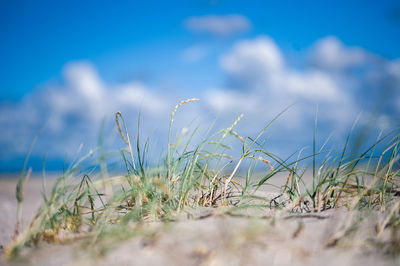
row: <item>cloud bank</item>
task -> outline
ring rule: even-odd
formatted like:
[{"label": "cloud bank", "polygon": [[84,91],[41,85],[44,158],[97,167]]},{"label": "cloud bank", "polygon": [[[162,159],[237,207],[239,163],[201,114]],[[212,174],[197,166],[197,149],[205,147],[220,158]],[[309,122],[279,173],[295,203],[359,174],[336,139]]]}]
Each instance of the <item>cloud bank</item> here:
[{"label": "cloud bank", "polygon": [[[318,105],[318,119],[322,125],[320,132],[327,137],[333,129],[339,135],[347,132],[359,114],[363,112],[362,123],[369,119],[373,119],[386,122],[376,124],[382,128],[386,126],[399,124],[398,116],[400,111],[398,103],[400,97],[399,60],[391,61],[373,54],[359,47],[347,47],[337,37],[330,36],[319,40],[311,47],[306,55],[303,68],[294,68],[285,58],[280,49],[269,36],[261,36],[256,38],[240,41],[233,45],[232,49],[220,57],[220,65],[227,75],[228,86],[207,91],[205,98],[210,107],[219,112],[227,114],[234,112],[245,112],[249,117],[270,119],[287,105],[295,102],[298,104],[287,112],[285,122],[279,128],[295,130],[299,133],[296,137],[303,144],[312,132],[306,130],[312,126],[316,110]],[[286,136],[291,135],[286,132]]]},{"label": "cloud bank", "polygon": [[[297,103],[282,118],[275,128],[275,141],[269,144],[272,149],[292,151],[300,146],[310,143],[317,105],[321,136],[327,137],[333,130],[340,136],[347,132],[359,113],[363,110],[367,117],[370,109],[378,108],[377,125],[383,128],[397,124],[400,111],[400,60],[387,60],[358,47],[348,47],[335,37],[328,37],[317,41],[306,54],[303,68],[295,68],[286,58],[273,39],[267,36],[260,36],[255,38],[237,41],[229,50],[220,55],[219,64],[224,75],[225,85],[211,86],[193,97],[199,97],[201,102],[179,113],[177,119],[177,129],[196,117],[201,117],[205,123],[210,121],[208,114],[213,113],[219,117],[219,126],[227,126],[242,112],[245,116],[237,129],[244,135],[253,135],[278,113],[290,104]],[[50,158],[62,158],[66,152],[73,153],[81,143],[93,148],[97,145],[97,137],[104,118],[112,122],[115,111],[122,111],[130,125],[135,125],[138,111],[142,113],[142,128],[162,139],[166,135],[170,112],[175,104],[181,100],[178,95],[173,95],[136,81],[113,85],[105,84],[93,65],[88,62],[71,62],[64,67],[61,83],[50,83],[34,91],[19,102],[13,103],[4,103],[0,105],[0,127],[4,131],[0,135],[0,161],[25,154],[33,136],[40,132],[45,124],[42,135],[43,142],[36,150],[36,156],[42,156],[46,151]],[[383,98],[384,104],[377,107],[379,97]],[[116,134],[115,127],[110,130]],[[220,30],[223,33],[231,30]]]},{"label": "cloud bank", "polygon": [[167,96],[153,92],[144,85],[135,81],[114,86],[109,86],[103,82],[93,65],[87,62],[74,62],[66,65],[62,74],[63,78],[61,84],[50,84],[33,92],[18,103],[2,105],[0,109],[1,114],[0,125],[4,130],[0,136],[1,158],[17,155],[22,155],[27,152],[27,148],[35,135],[41,133],[40,139],[44,139],[45,144],[38,148],[42,154],[46,152],[50,156],[61,156],[67,152],[71,154],[83,143],[87,146],[95,147],[102,122],[105,117],[112,117],[117,110],[136,117],[140,108],[146,117],[150,117],[154,120],[162,119],[164,114],[169,111]]},{"label": "cloud bank", "polygon": [[303,124],[308,124],[315,112],[317,104],[321,106],[321,117],[327,121],[346,126],[351,118],[348,114],[354,114],[357,109],[348,89],[340,79],[321,69],[309,68],[302,70],[292,69],[273,40],[265,35],[254,39],[241,41],[235,44],[231,50],[220,58],[221,68],[227,73],[231,87],[211,90],[207,92],[206,98],[211,107],[218,111],[227,113],[235,111],[247,112],[249,116],[260,117],[260,113],[267,119],[271,119],[273,115],[292,103],[298,102],[294,112],[288,112],[291,118],[285,126],[292,127],[298,127]]}]

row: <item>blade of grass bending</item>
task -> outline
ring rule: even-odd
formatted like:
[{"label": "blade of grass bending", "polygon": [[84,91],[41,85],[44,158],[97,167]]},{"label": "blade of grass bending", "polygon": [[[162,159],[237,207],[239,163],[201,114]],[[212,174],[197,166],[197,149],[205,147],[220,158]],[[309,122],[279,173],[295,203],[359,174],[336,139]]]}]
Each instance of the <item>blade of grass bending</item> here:
[{"label": "blade of grass bending", "polygon": [[[145,177],[144,160],[144,159],[145,158],[141,158],[140,144],[140,127],[141,117],[141,113],[140,110],[138,114],[137,131],[136,144],[137,152],[138,164],[139,164],[142,181]],[[144,157],[144,151],[143,153],[143,157]]]},{"label": "blade of grass bending", "polygon": [[29,160],[30,157],[34,147],[38,139],[40,132],[39,134],[35,136],[29,148],[24,160],[23,166],[16,188],[16,194],[15,194],[17,201],[17,220],[14,232],[14,238],[17,237],[20,231],[21,220],[22,216],[22,204],[24,199],[23,196],[24,190],[24,186],[28,180],[32,170],[31,168],[30,168],[27,173],[26,170]]},{"label": "blade of grass bending", "polygon": [[[133,154],[131,145],[130,140],[129,134],[127,129],[126,124],[122,115],[121,112],[116,112],[115,117],[116,122],[117,124],[117,128],[121,136],[121,137],[127,145],[128,147],[132,162],[132,165],[135,172],[137,171],[136,169],[135,162]],[[126,136],[126,138],[124,137],[124,133],[123,133],[119,122],[119,118],[121,118],[125,132]]]},{"label": "blade of grass bending", "polygon": [[42,195],[45,203],[47,202],[47,198],[46,185],[46,170],[45,172],[46,153],[43,158],[42,169]]},{"label": "blade of grass bending", "polygon": [[[316,136],[317,126],[318,108],[318,104],[317,106],[315,116],[314,126],[313,137],[313,149],[312,166],[313,176],[312,181],[312,185],[313,193],[316,193],[315,188],[315,176],[316,158]],[[315,202],[313,199],[313,203],[315,206]],[[311,198],[314,199],[314,197]]]},{"label": "blade of grass bending", "polygon": [[171,113],[170,124],[169,123],[168,139],[167,156],[166,160],[167,166],[167,179],[170,179],[171,177],[171,152],[170,148],[171,144],[170,139],[171,141],[171,134],[172,126],[174,119],[174,117],[176,113],[180,106],[181,106],[188,103],[199,101],[199,99],[193,98],[191,99],[183,100],[176,105],[174,109]]}]

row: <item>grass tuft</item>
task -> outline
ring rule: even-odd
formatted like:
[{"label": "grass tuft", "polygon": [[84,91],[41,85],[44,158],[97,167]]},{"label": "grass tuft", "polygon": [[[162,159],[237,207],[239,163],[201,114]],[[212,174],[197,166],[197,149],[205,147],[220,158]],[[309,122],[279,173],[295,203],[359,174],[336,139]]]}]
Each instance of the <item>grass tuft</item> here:
[{"label": "grass tuft", "polygon": [[[395,231],[392,242],[398,244],[399,213],[400,175],[399,153],[400,135],[394,131],[378,138],[376,142],[359,154],[348,154],[350,132],[342,150],[338,152],[325,149],[326,142],[318,149],[316,140],[317,118],[315,124],[311,155],[304,155],[304,149],[300,149],[286,158],[281,158],[265,149],[260,140],[271,124],[283,114],[289,107],[281,112],[254,137],[242,137],[232,129],[242,120],[242,114],[227,128],[206,136],[197,143],[193,143],[197,129],[190,134],[185,130],[172,141],[171,132],[175,115],[183,105],[198,101],[198,98],[179,102],[171,113],[166,151],[158,165],[150,166],[148,155],[150,143],[149,138],[143,144],[140,133],[140,113],[138,119],[138,130],[135,138],[129,134],[123,115],[118,111],[115,115],[116,126],[125,147],[119,151],[126,170],[122,175],[109,177],[104,160],[100,160],[100,172],[94,167],[87,170],[80,169],[80,164],[94,153],[92,152],[73,163],[56,181],[49,195],[44,195],[44,203],[28,228],[21,232],[19,228],[23,196],[23,185],[29,177],[30,172],[22,174],[17,186],[18,221],[15,237],[6,250],[6,255],[10,258],[16,257],[23,247],[37,245],[44,241],[62,243],[82,238],[93,243],[108,242],[113,239],[122,240],[134,235],[141,224],[153,221],[172,221],[181,213],[200,206],[215,207],[229,206],[225,213],[232,213],[234,209],[258,208],[277,209],[274,220],[284,213],[309,212],[321,212],[329,209],[347,206],[349,213],[347,221],[328,241],[327,246],[334,246],[344,238],[354,223],[354,212],[359,209],[389,211],[382,222],[377,225],[377,240],[387,228]],[[269,186],[269,179],[283,174],[285,182],[279,187],[280,193],[271,199],[257,193],[261,187]],[[229,141],[238,141],[241,146],[240,157],[236,156]],[[294,234],[294,239],[302,229],[302,223]],[[309,168],[310,164],[312,168],[311,181]]]}]

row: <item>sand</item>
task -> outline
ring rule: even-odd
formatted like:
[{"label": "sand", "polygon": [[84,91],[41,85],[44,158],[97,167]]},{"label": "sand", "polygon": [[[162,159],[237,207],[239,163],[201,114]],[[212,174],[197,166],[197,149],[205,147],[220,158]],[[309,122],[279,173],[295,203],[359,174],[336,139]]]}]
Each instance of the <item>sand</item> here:
[{"label": "sand", "polygon": [[[382,217],[377,213],[357,213],[356,216],[365,217],[357,224],[357,229],[345,240],[339,242],[336,246],[330,248],[325,246],[333,234],[339,230],[348,217],[348,212],[345,208],[330,210],[317,214],[300,214],[292,215],[284,214],[278,219],[274,220],[267,218],[273,211],[256,210],[225,214],[226,208],[201,208],[181,215],[176,221],[165,224],[156,222],[145,225],[142,231],[149,232],[123,241],[93,246],[85,240],[66,244],[54,244],[44,243],[36,248],[26,248],[21,259],[12,262],[6,261],[2,250],[0,257],[0,264],[5,265],[327,265],[400,265],[400,258],[385,255],[383,251],[367,243],[368,236],[373,235],[374,226]],[[16,218],[15,212],[16,208],[15,191],[16,180],[11,178],[0,178],[0,244],[4,247],[8,244],[13,234]],[[24,227],[27,226],[41,204],[41,195],[42,187],[40,179],[31,179],[26,188],[23,216]],[[387,240],[391,235],[389,231],[383,233],[382,240]]]}]

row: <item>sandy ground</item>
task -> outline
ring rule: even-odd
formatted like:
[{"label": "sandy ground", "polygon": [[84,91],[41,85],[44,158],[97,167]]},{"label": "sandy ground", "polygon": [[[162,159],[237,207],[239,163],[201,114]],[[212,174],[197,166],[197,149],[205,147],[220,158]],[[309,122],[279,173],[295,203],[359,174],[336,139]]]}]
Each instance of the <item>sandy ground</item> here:
[{"label": "sandy ground", "polygon": [[[13,235],[16,223],[16,210],[17,202],[15,196],[17,180],[17,176],[10,175],[6,176],[0,176],[0,245],[4,247],[7,245]],[[33,178],[27,183],[25,188],[23,209],[22,216],[23,227],[27,226],[37,212],[42,202],[42,181],[38,178]],[[53,183],[50,179],[50,185]]]},{"label": "sandy ground", "polygon": [[[353,235],[350,241],[343,241],[333,248],[326,248],[325,245],[330,237],[338,230],[347,218],[348,213],[345,209],[331,210],[318,214],[285,215],[274,221],[262,217],[271,214],[257,211],[255,215],[249,211],[222,216],[223,209],[205,208],[192,211],[191,215],[184,214],[176,221],[168,224],[154,223],[147,225],[145,230],[152,233],[131,238],[123,242],[112,243],[98,247],[92,247],[86,242],[77,242],[69,244],[43,244],[39,247],[24,250],[24,259],[12,263],[6,261],[1,250],[0,264],[5,265],[323,265],[400,265],[400,259],[389,257],[364,243],[370,233],[373,223],[380,219],[379,215],[370,214],[359,224],[359,228]],[[5,247],[12,236],[16,220],[15,179],[0,178],[0,244]],[[26,188],[23,218],[24,226],[28,225],[41,203],[41,179],[31,179]]]}]

